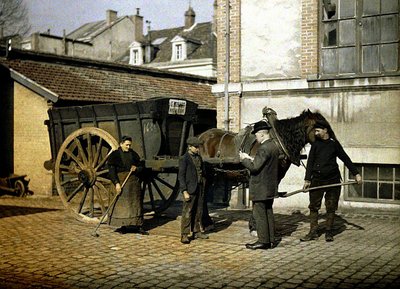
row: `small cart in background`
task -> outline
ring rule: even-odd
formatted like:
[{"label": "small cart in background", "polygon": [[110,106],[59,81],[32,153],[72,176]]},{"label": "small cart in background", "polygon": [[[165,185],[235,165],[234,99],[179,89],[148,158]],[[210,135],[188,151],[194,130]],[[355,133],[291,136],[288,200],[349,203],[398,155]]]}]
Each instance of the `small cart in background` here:
[{"label": "small cart in background", "polygon": [[27,175],[19,175],[11,174],[10,176],[6,177],[0,177],[0,193],[6,193],[21,197],[25,197],[25,196],[33,194],[32,191],[29,190],[28,185],[30,180],[26,179]]}]

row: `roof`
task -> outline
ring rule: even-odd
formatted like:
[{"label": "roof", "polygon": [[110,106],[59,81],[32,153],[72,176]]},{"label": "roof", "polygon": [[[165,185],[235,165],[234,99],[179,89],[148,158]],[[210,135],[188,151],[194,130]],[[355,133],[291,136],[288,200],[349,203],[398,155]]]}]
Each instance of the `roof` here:
[{"label": "roof", "polygon": [[14,76],[21,76],[21,84],[25,79],[32,85],[43,88],[48,91],[59,100],[66,100],[92,102],[122,102],[147,99],[151,97],[176,97],[183,98],[196,102],[202,109],[216,109],[216,100],[211,91],[211,85],[215,83],[215,79],[162,70],[96,61],[20,50],[13,50],[9,53],[8,58],[0,57],[0,64],[11,70]]},{"label": "roof", "polygon": [[[212,33],[212,22],[206,22],[202,23],[197,23],[187,30],[184,26],[180,27],[160,30],[153,30],[143,38],[148,39],[150,35],[151,42],[158,50],[155,58],[150,62],[153,63],[170,62],[172,54],[172,45],[171,40],[177,36],[179,36],[194,44],[199,46],[187,55],[187,60],[210,58],[215,58],[215,53],[216,39],[214,33]],[[129,62],[129,49],[119,60],[123,62]]]},{"label": "roof", "polygon": [[[102,21],[97,21],[84,24],[67,35],[65,37],[77,40],[89,42],[95,37],[106,29],[107,29],[111,26],[110,25],[108,25],[106,20],[100,20]],[[127,16],[121,16],[123,17],[119,17],[114,21],[112,22],[111,27],[126,18],[130,18]]]}]

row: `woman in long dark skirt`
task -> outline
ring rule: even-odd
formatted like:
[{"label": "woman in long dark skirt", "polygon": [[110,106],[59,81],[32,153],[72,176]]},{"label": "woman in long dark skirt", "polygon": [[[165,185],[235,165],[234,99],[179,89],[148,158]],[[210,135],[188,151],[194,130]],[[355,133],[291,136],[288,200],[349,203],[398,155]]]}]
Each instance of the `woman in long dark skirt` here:
[{"label": "woman in long dark skirt", "polygon": [[[132,143],[132,138],[124,135],[120,143],[120,147],[111,154],[108,160],[109,174],[111,180],[115,186],[116,191],[119,195],[111,211],[108,221],[110,226],[117,227],[116,232],[123,234],[132,232],[135,233],[148,234],[143,228],[143,200],[141,195],[139,174],[143,171],[143,165],[138,154],[133,150],[131,149]],[[121,187],[123,182],[131,170],[133,171],[122,189]]]}]

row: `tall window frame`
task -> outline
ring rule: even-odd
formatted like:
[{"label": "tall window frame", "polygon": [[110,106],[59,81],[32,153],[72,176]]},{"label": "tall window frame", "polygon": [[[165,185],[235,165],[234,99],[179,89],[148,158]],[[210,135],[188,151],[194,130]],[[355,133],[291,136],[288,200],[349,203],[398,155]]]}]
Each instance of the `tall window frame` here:
[{"label": "tall window frame", "polygon": [[140,44],[134,43],[136,44],[134,44],[130,46],[129,63],[131,65],[135,65],[135,66],[144,64],[143,49]]},{"label": "tall window frame", "polygon": [[175,58],[177,61],[182,60],[184,59],[183,54],[183,45],[181,44],[175,44]]},{"label": "tall window frame", "polygon": [[400,0],[320,0],[320,75],[330,77],[396,75],[400,74],[399,55],[399,14]]}]

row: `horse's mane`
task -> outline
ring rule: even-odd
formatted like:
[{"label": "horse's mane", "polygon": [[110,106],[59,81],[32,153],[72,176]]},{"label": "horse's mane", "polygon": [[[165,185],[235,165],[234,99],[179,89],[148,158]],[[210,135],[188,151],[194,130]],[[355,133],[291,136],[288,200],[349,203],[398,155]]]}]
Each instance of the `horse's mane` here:
[{"label": "horse's mane", "polygon": [[[314,124],[316,120],[327,120],[318,112],[312,112],[309,110],[304,110],[299,116],[291,118],[283,119],[277,119],[275,123],[275,127],[282,140],[282,141],[290,156],[294,160],[300,158],[300,152],[307,142],[309,142],[307,135],[307,132],[305,128],[307,125],[306,121],[310,121],[308,125],[310,126]],[[333,131],[332,132],[332,138],[335,138]]]}]

